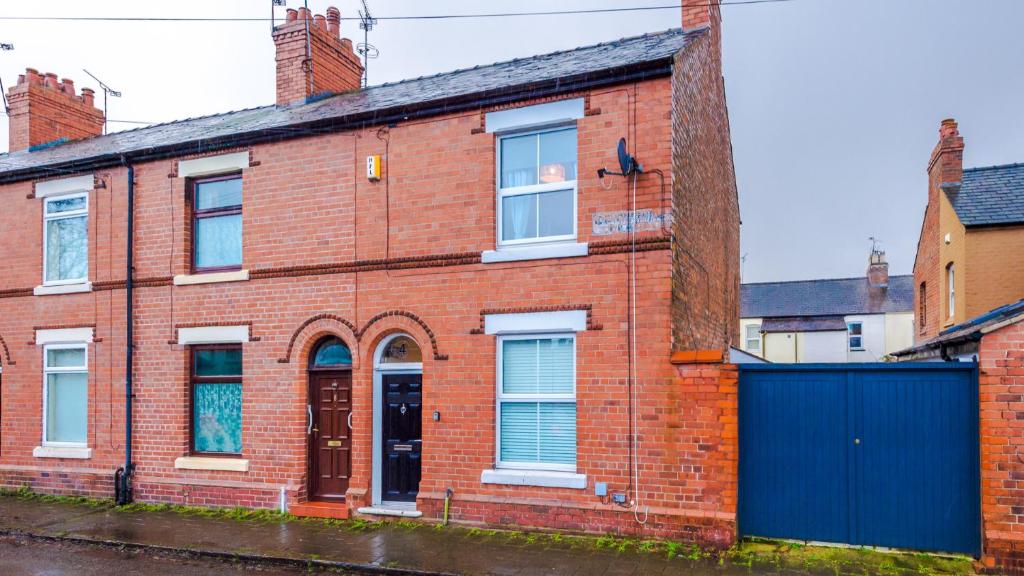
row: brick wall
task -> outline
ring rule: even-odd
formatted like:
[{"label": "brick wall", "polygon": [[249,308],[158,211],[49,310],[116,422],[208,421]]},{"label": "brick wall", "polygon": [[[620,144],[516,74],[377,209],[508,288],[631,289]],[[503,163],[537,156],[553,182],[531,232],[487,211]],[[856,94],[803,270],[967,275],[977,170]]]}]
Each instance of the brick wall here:
[{"label": "brick wall", "polygon": [[[719,23],[716,18],[714,26],[686,47],[676,60],[673,78],[672,136],[673,260],[673,350],[702,349],[725,349],[739,340],[739,209],[723,78],[721,72],[721,45]],[[707,11],[706,7],[690,8]]]},{"label": "brick wall", "polygon": [[966,318],[971,318],[1003,305],[1015,302],[1024,298],[1024,261],[1018,258],[1007,258],[1008,254],[1024,254],[1024,226],[970,229],[966,234],[966,265],[964,283],[964,303]]},{"label": "brick wall", "polygon": [[[636,374],[640,502],[649,513],[647,525],[638,524],[632,512],[594,497],[593,482],[607,482],[612,492],[633,491],[630,469],[629,300],[632,243],[628,235],[595,233],[591,224],[594,214],[632,209],[632,182],[619,177],[600,183],[597,168],[616,165],[615,145],[625,135],[649,171],[637,180],[636,209],[665,213],[669,202],[654,169],[669,176],[681,153],[672,154],[672,82],[665,78],[587,92],[587,115],[579,121],[578,237],[590,246],[589,257],[482,265],[479,253],[495,247],[495,137],[479,130],[483,111],[263,145],[249,149],[251,165],[243,170],[243,267],[250,271],[250,281],[175,287],[172,276],[189,273],[189,226],[185,179],[177,177],[177,159],[136,165],[135,448],[137,497],[142,501],[274,507],[282,488],[289,503],[305,499],[307,360],[311,347],[326,334],[341,337],[353,352],[353,448],[349,506],[366,505],[371,483],[373,353],[386,334],[408,332],[424,350],[424,413],[441,412],[440,422],[424,418],[424,463],[419,505],[428,517],[437,517],[445,488],[454,489],[456,521],[665,535],[725,545],[732,541],[735,507],[735,374],[725,367],[675,368],[669,363],[672,320],[674,251],[666,230],[643,231],[636,241]],[[0,280],[0,333],[10,352],[0,351],[3,375],[0,409],[0,484],[62,491],[49,477],[110,479],[123,458],[125,206],[125,168],[95,175],[104,184],[90,194],[90,294],[33,297],[31,288],[41,282],[41,201],[32,197],[32,182],[1,186],[1,248],[9,264]],[[586,309],[591,320],[577,338],[578,470],[589,478],[586,490],[482,485],[479,475],[495,461],[495,337],[478,333],[483,310],[523,310]],[[175,343],[180,326],[249,324],[252,341],[243,345],[243,457],[250,461],[248,472],[178,470],[174,460],[188,453],[187,349]],[[42,351],[32,343],[36,326],[94,325],[98,342],[90,345],[89,428],[90,460],[51,460],[31,456],[40,439]],[[688,328],[695,342],[724,342],[727,310],[710,310],[701,302],[709,321]],[[698,288],[730,285],[736,273],[724,261],[695,276]],[[373,184],[364,178],[363,160],[374,153],[384,156],[384,180]],[[695,227],[720,228],[715,217],[701,223],[693,214],[685,234],[713,241]],[[104,492],[110,485],[83,479],[82,491]]]},{"label": "brick wall", "polygon": [[985,563],[997,573],[1024,574],[1024,457],[1024,355],[1024,323],[1018,322],[983,336],[979,349],[981,432],[982,502],[984,534]]}]

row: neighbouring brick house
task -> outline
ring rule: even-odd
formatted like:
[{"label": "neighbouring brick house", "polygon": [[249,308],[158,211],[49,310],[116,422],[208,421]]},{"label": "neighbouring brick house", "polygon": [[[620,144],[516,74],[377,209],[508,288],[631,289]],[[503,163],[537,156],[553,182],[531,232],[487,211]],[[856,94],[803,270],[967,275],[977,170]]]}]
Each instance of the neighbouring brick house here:
[{"label": "neighbouring brick house", "polygon": [[978,363],[981,452],[982,513],[985,542],[985,562],[990,566],[1016,574],[1024,573],[1024,522],[1021,512],[1024,505],[1024,488],[1020,481],[1024,474],[1021,456],[1024,452],[1024,438],[1020,424],[1024,418],[1024,299],[995,309],[944,330],[941,334],[895,354],[900,361],[972,361]]},{"label": "neighbouring brick house", "polygon": [[[90,92],[30,69],[10,91],[12,152],[0,157],[0,244],[5,266],[0,282],[0,485],[109,497],[129,447],[134,497],[147,502],[278,507],[311,515],[440,516],[448,494],[454,521],[660,535],[725,545],[736,537],[736,374],[720,360],[738,332],[738,208],[721,65],[719,8],[684,0],[682,28],[593,46],[362,89],[360,63],[339,33],[339,13],[292,12],[277,30],[277,104],[106,135]],[[621,137],[644,170],[622,177],[597,171],[619,169],[615,149]]]},{"label": "neighbouring brick house", "polygon": [[920,343],[935,337],[942,331],[1001,306],[1024,298],[1024,260],[1006,256],[1024,251],[1024,163],[963,169],[964,140],[960,135],[956,121],[948,118],[941,123],[938,142],[932,153],[928,168],[929,194],[918,245],[914,269],[915,285],[915,307],[918,324],[914,341]]}]

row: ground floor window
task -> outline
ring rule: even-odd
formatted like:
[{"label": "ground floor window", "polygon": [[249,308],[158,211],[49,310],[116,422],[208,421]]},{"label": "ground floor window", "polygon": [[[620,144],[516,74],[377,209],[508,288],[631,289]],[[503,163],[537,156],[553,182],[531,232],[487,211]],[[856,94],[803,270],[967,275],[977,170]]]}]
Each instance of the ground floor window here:
[{"label": "ground floor window", "polygon": [[575,335],[518,335],[499,337],[497,357],[498,371],[497,416],[497,434],[498,440],[497,467],[576,471]]},{"label": "ground floor window", "polygon": [[48,345],[44,349],[44,444],[69,445],[87,445],[88,389],[87,348],[85,344]]},{"label": "ground floor window", "polygon": [[193,346],[191,350],[191,418],[192,452],[199,454],[241,454],[242,448],[242,351],[240,345],[217,345],[213,346]]}]

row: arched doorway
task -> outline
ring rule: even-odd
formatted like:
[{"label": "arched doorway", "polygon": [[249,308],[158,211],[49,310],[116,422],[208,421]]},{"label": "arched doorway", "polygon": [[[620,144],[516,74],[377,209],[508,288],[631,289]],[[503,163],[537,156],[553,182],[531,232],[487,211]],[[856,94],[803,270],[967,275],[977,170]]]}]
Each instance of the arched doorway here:
[{"label": "arched doorway", "polygon": [[420,482],[422,445],[422,355],[420,347],[415,340],[405,333],[389,335],[379,345],[374,356],[373,473],[372,481],[373,505],[391,508],[396,504],[414,506]]},{"label": "arched doorway", "polygon": [[348,488],[351,468],[352,356],[349,347],[340,339],[332,336],[320,340],[310,353],[308,372],[309,391],[307,408],[308,464],[308,499],[312,501],[343,501]]}]

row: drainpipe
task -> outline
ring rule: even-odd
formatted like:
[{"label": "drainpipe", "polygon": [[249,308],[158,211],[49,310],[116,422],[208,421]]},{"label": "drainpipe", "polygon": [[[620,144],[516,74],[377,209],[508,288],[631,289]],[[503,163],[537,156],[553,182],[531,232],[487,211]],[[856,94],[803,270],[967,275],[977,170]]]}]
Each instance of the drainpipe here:
[{"label": "drainpipe", "polygon": [[133,499],[132,480],[134,465],[132,461],[132,421],[133,377],[133,286],[134,224],[134,168],[122,155],[122,164],[127,167],[127,240],[126,269],[126,364],[125,387],[125,462],[123,467],[119,467],[115,474],[115,500],[118,505],[130,504]]}]

